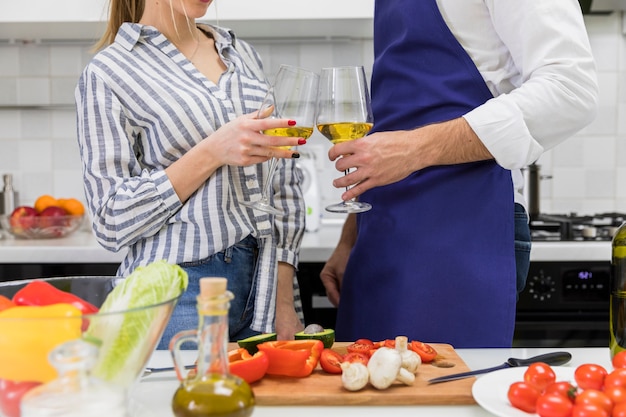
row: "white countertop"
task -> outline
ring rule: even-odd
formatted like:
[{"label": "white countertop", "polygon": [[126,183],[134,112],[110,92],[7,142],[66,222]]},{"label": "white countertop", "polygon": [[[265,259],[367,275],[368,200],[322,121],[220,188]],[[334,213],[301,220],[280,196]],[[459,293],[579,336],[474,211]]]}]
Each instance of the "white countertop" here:
[{"label": "white countertop", "polygon": [[[99,245],[89,230],[82,229],[67,237],[56,239],[45,239],[33,240],[17,239],[4,232],[0,242],[0,264],[29,263],[120,263],[124,257],[125,251],[115,253],[106,250]],[[531,253],[531,261],[610,261],[611,253],[611,242],[533,242]],[[323,224],[317,232],[307,232],[304,237],[300,255],[301,262],[325,262],[334,249],[340,235],[342,224],[337,222],[330,224]]]},{"label": "white countertop", "polygon": [[[319,417],[319,415],[349,417],[378,417],[382,416],[405,417],[425,416],[434,417],[484,417],[493,415],[477,405],[455,406],[439,406],[255,406],[253,417]],[[171,372],[151,375],[143,379],[134,390],[132,396],[133,416],[172,417],[170,401],[178,385],[175,375]],[[511,349],[458,349],[457,352],[470,369],[479,369],[504,363],[509,357],[526,358],[543,353],[554,352],[556,349],[534,348],[515,348]],[[596,363],[611,371],[609,348],[569,348],[565,350],[572,354],[572,360],[565,366],[575,368],[584,363]],[[148,366],[156,367],[173,365],[168,351],[156,351]],[[187,350],[190,362],[195,359],[195,352]]]}]

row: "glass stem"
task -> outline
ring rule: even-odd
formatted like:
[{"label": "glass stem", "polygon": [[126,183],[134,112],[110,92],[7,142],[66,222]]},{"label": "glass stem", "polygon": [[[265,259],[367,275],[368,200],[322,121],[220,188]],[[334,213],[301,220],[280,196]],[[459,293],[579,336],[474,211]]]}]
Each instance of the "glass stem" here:
[{"label": "glass stem", "polygon": [[269,195],[272,184],[272,179],[275,172],[277,166],[278,160],[277,158],[272,158],[270,161],[268,173],[265,182],[264,187],[263,185],[262,201],[267,202],[269,201]]}]

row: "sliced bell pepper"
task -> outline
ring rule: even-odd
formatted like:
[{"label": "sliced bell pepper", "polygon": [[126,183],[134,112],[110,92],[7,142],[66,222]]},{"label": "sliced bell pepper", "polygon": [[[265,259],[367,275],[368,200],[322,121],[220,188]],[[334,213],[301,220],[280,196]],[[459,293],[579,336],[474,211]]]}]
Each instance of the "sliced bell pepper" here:
[{"label": "sliced bell pepper", "polygon": [[84,314],[92,314],[97,313],[99,309],[92,304],[73,294],[61,290],[46,281],[34,280],[21,289],[13,296],[12,301],[19,306],[42,306],[62,303],[72,305],[80,310]]},{"label": "sliced bell pepper", "polygon": [[48,353],[61,343],[81,337],[81,328],[82,322],[80,309],[68,304],[56,304],[48,306],[17,306],[0,312],[0,378],[16,382],[24,381],[47,382],[57,377],[57,373],[54,367],[48,361]]},{"label": "sliced bell pepper", "polygon": [[15,307],[15,305],[8,297],[1,295],[0,296],[0,311],[2,311],[12,307]]},{"label": "sliced bell pepper", "polygon": [[238,376],[247,382],[252,383],[261,379],[266,374],[269,364],[267,353],[260,351],[252,355],[244,348],[239,348],[228,352],[229,365],[229,369],[232,374]]},{"label": "sliced bell pepper", "polygon": [[310,375],[317,365],[321,354],[324,348],[323,342],[319,340],[307,339],[301,340],[291,340],[271,341],[262,343],[257,346],[259,350],[266,353],[269,360],[269,364],[267,374],[296,377],[305,377]]}]

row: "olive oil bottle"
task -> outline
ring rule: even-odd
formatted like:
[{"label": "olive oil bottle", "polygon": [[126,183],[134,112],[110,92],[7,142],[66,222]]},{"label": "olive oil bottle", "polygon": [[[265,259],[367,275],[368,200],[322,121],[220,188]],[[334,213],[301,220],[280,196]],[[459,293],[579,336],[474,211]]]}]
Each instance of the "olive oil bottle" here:
[{"label": "olive oil bottle", "polygon": [[[174,415],[178,417],[208,417],[212,416],[229,417],[247,417],[252,414],[255,403],[253,391],[244,380],[229,373],[228,354],[228,316],[229,304],[233,296],[226,288],[226,278],[201,278],[200,283],[200,294],[197,298],[199,319],[198,329],[180,332],[173,337],[170,346],[177,374],[181,382],[173,397],[172,408]],[[195,341],[198,345],[197,372],[192,371],[185,377],[184,363],[181,357],[180,345],[188,341]]]},{"label": "olive oil bottle", "polygon": [[626,349],[626,222],[619,227],[614,236],[612,242],[611,275],[610,321],[610,341],[609,345],[611,354],[611,358],[618,352]]}]

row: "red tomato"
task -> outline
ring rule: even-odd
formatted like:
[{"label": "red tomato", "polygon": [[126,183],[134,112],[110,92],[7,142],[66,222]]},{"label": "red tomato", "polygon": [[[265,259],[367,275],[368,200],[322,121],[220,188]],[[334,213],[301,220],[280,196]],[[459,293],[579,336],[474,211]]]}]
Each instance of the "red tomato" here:
[{"label": "red tomato", "polygon": [[591,389],[601,390],[604,384],[605,377],[608,375],[606,369],[599,365],[595,364],[584,364],[577,367],[575,371],[574,377],[578,387],[584,390]]},{"label": "red tomato", "polygon": [[374,342],[369,339],[362,338],[355,341],[355,343],[360,344],[369,345],[372,349],[374,346]]},{"label": "red tomato", "polygon": [[605,376],[604,381],[604,387],[620,386],[626,388],[626,368],[616,368],[607,375]]},{"label": "red tomato", "polygon": [[543,391],[546,387],[556,381],[556,375],[554,371],[551,366],[545,363],[541,362],[537,362],[530,365],[527,369],[524,374],[524,381],[536,387],[539,391]]},{"label": "red tomato", "polygon": [[626,350],[625,350],[618,352],[613,356],[612,361],[612,366],[615,368],[626,368]]},{"label": "red tomato", "polygon": [[621,403],[617,403],[615,404],[612,412],[611,417],[626,417],[626,403],[622,402]]},{"label": "red tomato", "polygon": [[559,394],[549,394],[547,395],[540,395],[536,402],[536,413],[541,417],[569,417],[574,405],[567,397]]},{"label": "red tomato", "polygon": [[372,345],[360,343],[358,341],[356,342],[351,344],[346,347],[348,353],[361,353],[370,356],[370,352],[372,349]]},{"label": "red tomato", "polygon": [[342,373],[341,364],[343,360],[343,356],[337,352],[329,348],[325,348],[322,352],[320,358],[320,364],[323,370],[328,373],[334,374],[338,374]]},{"label": "red tomato", "polygon": [[575,397],[577,388],[574,385],[567,381],[557,381],[551,384],[550,384],[544,389],[543,394],[555,394],[562,395],[568,398],[573,401]]},{"label": "red tomato", "polygon": [[598,406],[589,404],[579,404],[574,406],[571,412],[571,417],[609,417],[612,416],[602,408]]},{"label": "red tomato", "polygon": [[431,346],[425,343],[418,341],[414,341],[409,342],[408,349],[413,351],[417,353],[420,357],[423,363],[429,363],[433,361],[437,355],[436,350]]},{"label": "red tomato", "polygon": [[384,347],[395,348],[395,339],[388,339],[380,341],[374,343],[374,347],[377,348]]},{"label": "red tomato", "polygon": [[369,358],[370,358],[369,354],[366,354],[358,352],[349,352],[343,357],[343,361],[346,362],[354,363],[355,362],[359,362],[365,365],[369,362]]},{"label": "red tomato", "polygon": [[626,402],[626,388],[622,386],[604,386],[603,391],[612,401],[614,405],[622,402]]},{"label": "red tomato", "polygon": [[540,394],[540,392],[533,386],[527,383],[519,381],[510,385],[507,395],[508,399],[512,406],[526,412],[531,413],[535,412],[537,400]]},{"label": "red tomato", "polygon": [[33,388],[41,384],[40,382],[16,382],[0,379],[0,410],[2,414],[8,417],[20,417],[20,403],[24,394]]},{"label": "red tomato", "polygon": [[575,403],[577,405],[581,404],[594,405],[599,407],[605,410],[609,415],[611,412],[613,407],[613,403],[606,393],[595,389],[586,389],[581,392],[576,396]]}]

